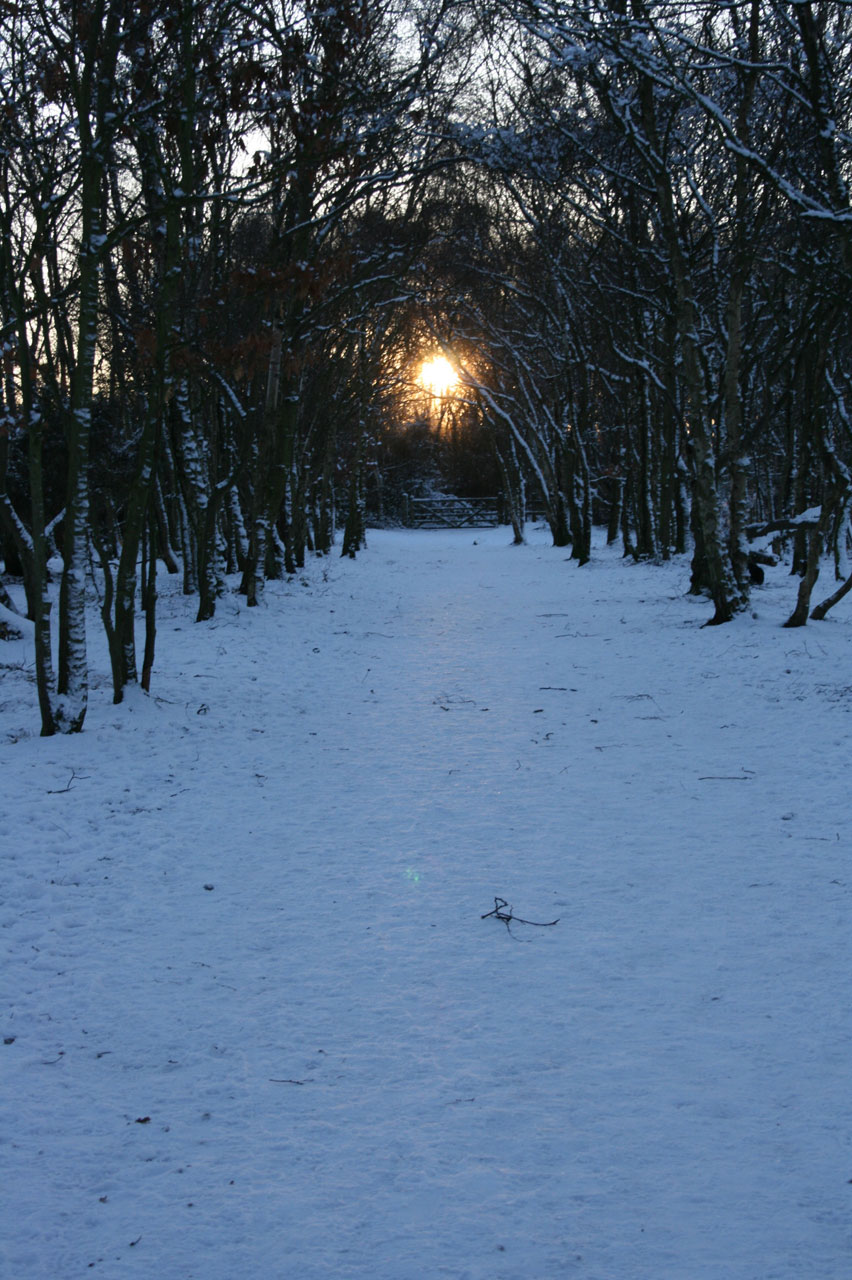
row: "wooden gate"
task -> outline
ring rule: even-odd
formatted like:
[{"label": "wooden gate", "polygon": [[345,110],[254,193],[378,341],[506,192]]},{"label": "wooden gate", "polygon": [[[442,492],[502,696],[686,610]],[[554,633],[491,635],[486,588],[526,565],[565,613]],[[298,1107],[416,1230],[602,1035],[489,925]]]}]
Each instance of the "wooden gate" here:
[{"label": "wooden gate", "polygon": [[404,521],[406,526],[416,528],[476,528],[495,527],[500,524],[497,497],[477,498],[440,497],[421,498],[404,495]]}]

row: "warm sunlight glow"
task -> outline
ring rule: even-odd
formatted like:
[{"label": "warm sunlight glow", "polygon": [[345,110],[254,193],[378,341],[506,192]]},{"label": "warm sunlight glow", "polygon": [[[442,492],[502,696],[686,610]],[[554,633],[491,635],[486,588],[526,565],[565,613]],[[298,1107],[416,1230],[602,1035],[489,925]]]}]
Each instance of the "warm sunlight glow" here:
[{"label": "warm sunlight glow", "polygon": [[420,381],[426,390],[435,398],[443,398],[453,393],[458,386],[459,382],[458,376],[450,361],[443,356],[435,356],[425,361],[421,367]]}]

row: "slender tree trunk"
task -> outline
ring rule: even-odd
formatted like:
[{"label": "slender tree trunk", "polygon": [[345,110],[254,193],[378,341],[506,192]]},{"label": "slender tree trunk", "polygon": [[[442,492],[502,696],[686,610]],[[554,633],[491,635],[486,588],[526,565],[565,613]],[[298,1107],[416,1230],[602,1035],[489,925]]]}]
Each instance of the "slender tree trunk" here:
[{"label": "slender tree trunk", "polygon": [[164,413],[172,391],[171,352],[177,317],[177,265],[179,257],[179,214],[173,207],[166,214],[166,244],[156,324],[156,374],[147,399],[145,416],[137,449],[136,469],[127,504],[120,557],[116,575],[114,622],[118,667],[112,669],[114,702],[122,702],[125,687],[138,682],[135,633],[136,601],[140,551],[156,481],[156,465]]},{"label": "slender tree trunk", "polygon": [[[724,422],[729,459],[731,488],[730,503],[729,553],[733,574],[739,594],[739,608],[747,607],[749,594],[748,542],[745,532],[748,515],[748,483],[752,464],[743,443],[742,366],[743,344],[743,300],[752,262],[754,238],[754,179],[744,155],[737,153],[734,157],[734,240],[726,314],[727,337],[723,381]],[[751,67],[742,76],[738,114],[738,134],[745,143],[750,139],[750,118],[758,76],[760,0],[752,0],[749,27],[749,51]]]},{"label": "slender tree trunk", "polygon": [[70,410],[67,427],[68,464],[63,546],[63,567],[59,598],[59,626],[57,727],[66,733],[82,730],[88,703],[88,674],[86,649],[87,555],[89,528],[89,498],[88,471],[98,310],[102,165],[89,130],[89,122],[80,111],[83,174],[78,335],[75,367],[72,376]]},{"label": "slender tree trunk", "polygon": [[494,452],[502,482],[505,506],[513,531],[513,545],[522,545],[524,541],[524,517],[520,492],[521,478],[510,473],[508,465],[495,439],[494,441]]},{"label": "slender tree trunk", "polygon": [[283,333],[280,321],[276,320],[273,326],[267,378],[267,385],[252,497],[253,504],[246,561],[242,584],[249,608],[257,606],[262,596],[272,525],[278,515],[286,492],[288,456],[285,421],[289,404],[285,403],[281,412],[281,392]]},{"label": "slender tree trunk", "polygon": [[[30,609],[34,626],[35,667],[42,736],[52,736],[60,726],[55,707],[55,684],[53,666],[51,624],[51,603],[49,592],[45,533],[42,449],[42,413],[28,412],[28,445],[32,535],[29,549]],[[29,393],[24,392],[25,412],[28,406]],[[24,357],[23,369],[26,376],[28,357]],[[22,350],[25,336],[21,334]]]},{"label": "slender tree trunk", "polygon": [[[147,571],[142,589],[142,601],[145,617],[145,640],[142,666],[141,687],[146,693],[150,692],[151,675],[154,663],[156,639],[156,610],[157,592],[156,588],[157,566],[157,523],[155,515],[148,523],[147,539],[143,539],[142,555],[144,565],[146,549],[148,554]],[[147,541],[147,547],[143,544]]]},{"label": "slender tree trunk", "polygon": [[829,596],[813,609],[810,615],[811,619],[816,621],[823,620],[831,609],[845,597],[852,589],[852,573],[850,576]]},{"label": "slender tree trunk", "polygon": [[357,552],[366,545],[366,528],[364,494],[364,456],[366,428],[362,421],[358,442],[350,476],[347,515],[344,528],[341,556],[355,559]]},{"label": "slender tree trunk", "polygon": [[169,525],[163,493],[161,478],[158,474],[155,481],[154,504],[156,515],[159,552],[168,574],[176,574],[180,571],[174,550],[171,544]]}]

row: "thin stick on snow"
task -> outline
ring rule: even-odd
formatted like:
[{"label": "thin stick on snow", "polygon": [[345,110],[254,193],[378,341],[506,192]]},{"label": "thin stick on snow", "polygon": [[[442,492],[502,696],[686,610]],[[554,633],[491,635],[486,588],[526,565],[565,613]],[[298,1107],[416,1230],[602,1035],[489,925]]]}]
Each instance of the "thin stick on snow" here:
[{"label": "thin stick on snow", "polygon": [[[495,897],[495,906],[493,910],[483,914],[480,919],[494,917],[506,923],[507,927],[513,921],[535,927],[551,927],[559,922],[559,918],[550,922],[534,922],[512,915],[513,909],[504,899]],[[508,911],[504,910],[508,907]]]}]

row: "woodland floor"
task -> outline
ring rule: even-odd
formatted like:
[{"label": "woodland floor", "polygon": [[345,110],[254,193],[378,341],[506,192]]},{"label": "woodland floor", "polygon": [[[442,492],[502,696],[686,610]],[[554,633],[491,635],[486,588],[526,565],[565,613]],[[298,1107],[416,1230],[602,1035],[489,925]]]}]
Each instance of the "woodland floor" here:
[{"label": "woodland floor", "polygon": [[[852,836],[849,823],[852,734],[852,601],[801,631],[782,630],[796,593],[783,566],[754,592],[754,615],[704,630],[708,603],[686,597],[688,563],[636,567],[600,545],[582,570],[538,533],[517,549],[505,531],[374,532],[358,560],[317,560],[291,582],[271,585],[259,610],[229,594],[211,624],[193,624],[193,604],[164,576],[154,695],[111,705],[106,655],[92,615],[92,701],[83,735],[40,740],[28,643],[0,641],[1,1000],[0,1011],[0,1274],[20,1280],[234,1280],[846,1280],[852,1257]],[[550,927],[483,918],[498,897],[518,916]]]}]

